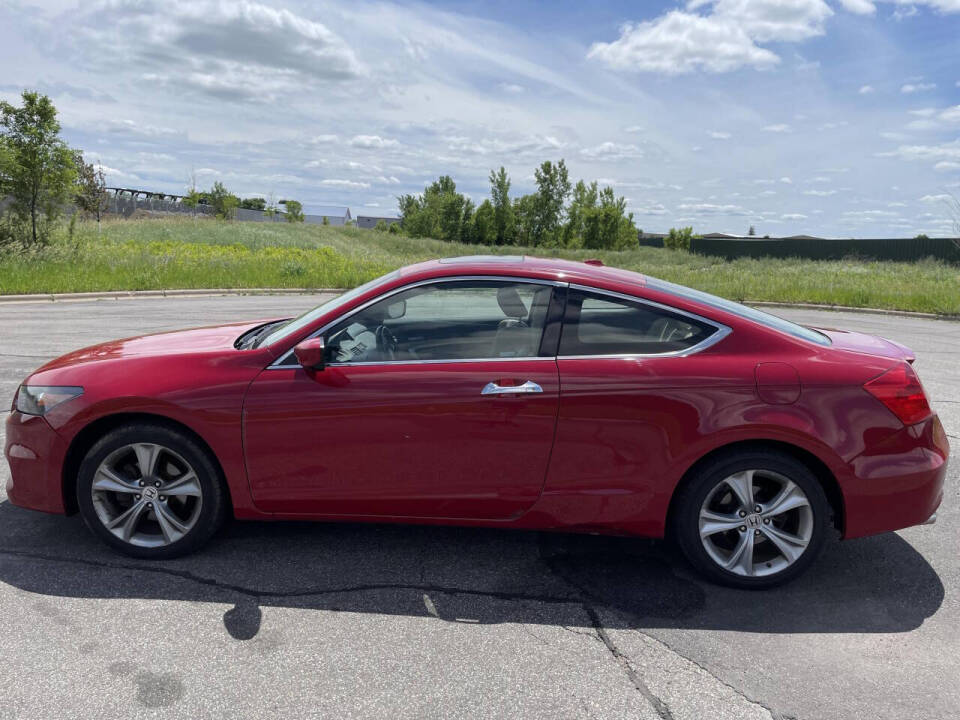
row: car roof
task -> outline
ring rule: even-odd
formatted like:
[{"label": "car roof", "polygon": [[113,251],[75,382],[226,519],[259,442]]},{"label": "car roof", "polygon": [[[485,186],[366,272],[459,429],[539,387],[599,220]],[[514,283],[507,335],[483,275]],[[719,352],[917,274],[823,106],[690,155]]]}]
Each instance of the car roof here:
[{"label": "car roof", "polygon": [[585,284],[641,286],[646,285],[645,276],[636,272],[604,266],[597,261],[577,261],[527,256],[491,255],[473,255],[432,260],[405,267],[400,271],[405,280],[450,276],[479,275],[507,275]]}]

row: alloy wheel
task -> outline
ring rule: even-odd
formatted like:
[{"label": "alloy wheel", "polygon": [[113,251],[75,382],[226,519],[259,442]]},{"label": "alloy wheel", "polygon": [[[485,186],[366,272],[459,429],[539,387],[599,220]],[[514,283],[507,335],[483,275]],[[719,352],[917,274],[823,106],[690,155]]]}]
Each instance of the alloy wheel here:
[{"label": "alloy wheel", "polygon": [[803,490],[786,476],[769,470],[754,469],[736,472],[723,479],[708,493],[701,507],[699,517],[699,533],[701,542],[709,557],[723,570],[745,577],[761,577],[779,573],[795,563],[805,552],[813,537],[814,519],[811,503]]},{"label": "alloy wheel", "polygon": [[153,548],[170,545],[180,540],[191,531],[199,519],[203,497],[200,481],[194,469],[182,456],[165,446],[151,443],[134,443],[122,447],[112,452],[101,462],[94,475],[91,490],[93,505],[98,518],[105,528],[120,540],[135,546]]}]

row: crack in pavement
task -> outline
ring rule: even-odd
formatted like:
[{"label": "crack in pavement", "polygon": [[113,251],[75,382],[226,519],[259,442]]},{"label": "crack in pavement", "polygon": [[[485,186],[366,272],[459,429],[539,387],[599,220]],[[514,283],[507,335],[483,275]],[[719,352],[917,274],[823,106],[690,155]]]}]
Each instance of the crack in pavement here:
[{"label": "crack in pavement", "polygon": [[784,715],[756,699],[751,697],[735,686],[714,673],[705,665],[678,651],[668,643],[643,631],[632,627],[631,630],[661,646],[670,652],[692,664],[721,684],[728,688],[748,702],[761,708],[768,712],[773,720],[798,720],[796,716]]},{"label": "crack in pavement", "polygon": [[636,689],[648,702],[662,720],[674,720],[673,715],[666,703],[658,696],[653,693],[631,664],[628,658],[619,650],[602,625],[599,615],[593,607],[584,604],[583,607],[589,618],[598,637],[604,644],[617,663],[621,666]]},{"label": "crack in pavement", "polygon": [[93,560],[81,558],[71,558],[34,552],[2,549],[0,555],[5,555],[54,562],[71,563],[104,569],[137,571],[165,575],[257,599],[306,597],[367,592],[379,590],[406,590],[487,597],[504,600],[538,602],[548,604],[582,604],[581,598],[501,591],[468,589],[440,585],[396,583],[374,583],[332,588],[311,588],[299,590],[281,591],[260,590],[196,574],[186,570]]}]

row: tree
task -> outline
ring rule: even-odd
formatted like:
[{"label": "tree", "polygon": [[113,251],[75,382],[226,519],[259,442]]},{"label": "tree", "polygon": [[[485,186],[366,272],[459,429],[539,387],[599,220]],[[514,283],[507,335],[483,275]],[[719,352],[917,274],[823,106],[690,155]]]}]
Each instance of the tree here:
[{"label": "tree", "polygon": [[604,187],[601,191],[596,180],[587,186],[583,181],[579,181],[573,191],[573,197],[567,211],[567,221],[563,228],[562,241],[566,247],[582,247],[592,249],[607,249],[620,250],[637,246],[638,232],[633,222],[632,213],[626,214],[626,200],[622,197],[618,198],[611,187]]},{"label": "tree", "polygon": [[471,200],[456,190],[456,184],[450,176],[441,176],[419,195],[407,194],[397,197],[403,230],[412,237],[433,237],[448,241],[472,242],[473,236],[472,218],[474,206]]},{"label": "tree", "polygon": [[102,213],[106,211],[108,199],[105,183],[105,178],[102,166],[99,162],[96,167],[91,163],[86,162],[81,151],[73,151],[73,161],[77,174],[75,193],[75,202],[78,211],[87,217],[96,218],[99,233]]},{"label": "tree", "polygon": [[538,189],[534,196],[534,213],[531,239],[534,245],[557,245],[565,202],[571,191],[571,186],[565,162],[561,159],[557,165],[545,160],[535,171],[535,179]]},{"label": "tree", "polygon": [[267,203],[266,199],[261,197],[254,197],[252,198],[246,198],[240,201],[239,207],[245,209],[265,211]]},{"label": "tree", "polygon": [[213,209],[217,218],[224,219],[232,219],[235,215],[236,208],[240,205],[240,201],[238,197],[229,192],[225,186],[220,181],[216,181],[211,189],[206,195],[207,202]]},{"label": "tree", "polygon": [[386,221],[381,219],[382,220],[378,220],[374,228],[375,231],[384,232],[388,232],[388,227]]},{"label": "tree", "polygon": [[686,227],[682,228],[671,228],[668,233],[663,242],[665,248],[679,250],[690,250],[691,242],[693,235],[692,227]]},{"label": "tree", "polygon": [[[23,107],[17,107],[5,101],[0,101],[0,177],[0,196],[10,196],[12,200],[9,210],[15,222],[16,234],[33,245],[47,241],[51,227],[61,213],[71,191],[76,174],[71,151],[59,136],[60,128],[55,107],[48,96],[25,90],[22,94]],[[29,235],[19,229],[29,223]]]},{"label": "tree", "polygon": [[748,230],[748,236],[755,236],[756,234],[755,228],[751,224]]},{"label": "tree", "polygon": [[293,200],[283,200],[279,203],[285,205],[286,209],[286,220],[291,223],[305,221],[305,217],[302,210],[302,205],[299,201]]},{"label": "tree", "polygon": [[515,228],[515,220],[512,206],[509,195],[511,183],[504,167],[502,165],[496,173],[491,170],[490,175],[492,207],[494,212],[493,222],[495,237],[495,244],[500,245],[508,244],[514,240]]},{"label": "tree", "polygon": [[481,244],[488,245],[500,244],[497,233],[498,232],[497,215],[496,207],[489,199],[485,199],[477,209],[473,216],[473,236],[474,242]]}]

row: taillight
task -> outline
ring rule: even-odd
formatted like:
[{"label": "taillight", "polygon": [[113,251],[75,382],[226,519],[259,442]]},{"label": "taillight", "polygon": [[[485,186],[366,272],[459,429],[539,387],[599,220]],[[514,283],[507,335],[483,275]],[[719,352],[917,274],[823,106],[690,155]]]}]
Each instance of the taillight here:
[{"label": "taillight", "polygon": [[892,368],[864,385],[865,389],[878,399],[906,425],[912,425],[929,417],[932,412],[917,374],[909,364],[904,363]]}]

